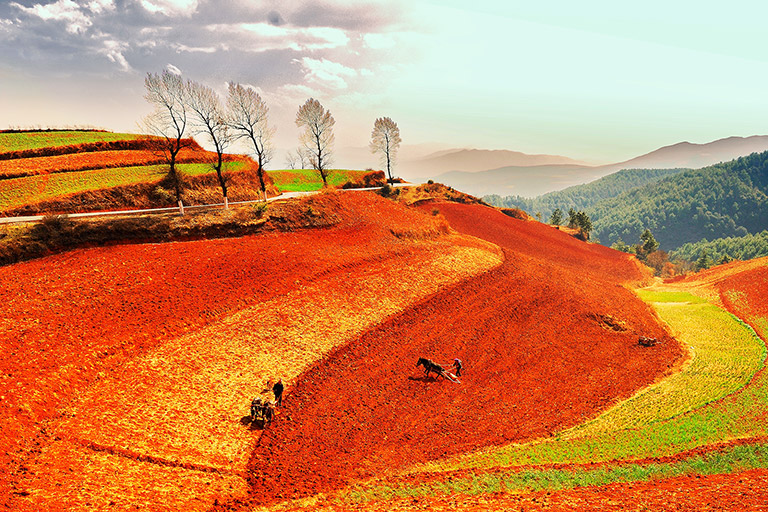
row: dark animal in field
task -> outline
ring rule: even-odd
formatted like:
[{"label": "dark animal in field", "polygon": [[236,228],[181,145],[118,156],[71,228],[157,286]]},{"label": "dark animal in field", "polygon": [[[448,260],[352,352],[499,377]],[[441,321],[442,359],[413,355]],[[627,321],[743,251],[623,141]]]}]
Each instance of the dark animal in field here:
[{"label": "dark animal in field", "polygon": [[423,358],[419,358],[417,362],[416,366],[424,366],[425,375],[429,376],[429,374],[433,372],[440,376],[445,377],[445,371],[443,367],[429,359]]},{"label": "dark animal in field", "polygon": [[269,425],[273,419],[275,411],[275,403],[271,401],[257,398],[252,401],[251,408],[251,421],[253,422],[260,421],[263,426]]},{"label": "dark animal in field", "polygon": [[638,343],[642,346],[644,346],[648,347],[656,345],[658,343],[658,339],[656,338],[647,337],[643,336],[639,336]]}]

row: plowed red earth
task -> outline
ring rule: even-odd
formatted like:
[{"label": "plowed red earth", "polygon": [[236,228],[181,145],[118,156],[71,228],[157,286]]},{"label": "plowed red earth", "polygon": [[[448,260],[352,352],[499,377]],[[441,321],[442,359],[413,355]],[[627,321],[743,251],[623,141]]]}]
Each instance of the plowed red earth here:
[{"label": "plowed red earth", "polygon": [[539,511],[689,511],[753,511],[768,510],[768,470],[751,470],[742,473],[701,476],[686,476],[626,484],[620,483],[597,487],[589,487],[556,492],[545,491],[526,494],[487,494],[479,496],[461,495],[402,499],[373,503],[355,509],[369,512],[419,510],[506,511],[510,510]]},{"label": "plowed red earth", "polygon": [[[742,318],[754,319],[762,317],[764,322],[768,322],[768,258],[761,259],[744,262],[736,262],[712,269],[703,274],[702,278],[716,281],[714,286],[718,291],[726,307]],[[764,324],[753,322],[755,327],[764,337],[768,335],[768,323]]]},{"label": "plowed red earth", "polygon": [[410,211],[370,193],[345,194],[342,208],[335,193],[313,200],[315,209],[321,201],[340,216],[340,227],[221,240],[119,246],[82,250],[0,268],[0,289],[4,290],[0,310],[0,429],[0,504],[8,494],[8,468],[22,459],[27,450],[39,450],[42,440],[34,437],[78,392],[131,359],[186,331],[197,329],[227,313],[301,287],[321,275],[364,269],[371,261],[415,250],[413,242],[395,237],[390,230],[434,229],[439,220],[416,211]]},{"label": "plowed red earth", "polygon": [[[665,374],[683,357],[681,349],[662,329],[647,306],[621,285],[649,277],[631,257],[603,247],[584,243],[545,225],[513,219],[489,208],[475,205],[437,204],[440,211],[457,230],[492,241],[503,248],[507,259],[501,267],[450,289],[376,327],[308,371],[285,400],[285,410],[273,428],[265,433],[251,459],[251,501],[264,504],[335,490],[358,479],[396,471],[408,465],[489,446],[537,438],[581,422]],[[461,384],[427,378],[413,364],[423,355],[444,364],[458,356],[467,368]],[[658,337],[664,342],[649,350],[636,344],[638,334]],[[625,331],[614,331],[599,320],[605,314],[624,324]]]}]

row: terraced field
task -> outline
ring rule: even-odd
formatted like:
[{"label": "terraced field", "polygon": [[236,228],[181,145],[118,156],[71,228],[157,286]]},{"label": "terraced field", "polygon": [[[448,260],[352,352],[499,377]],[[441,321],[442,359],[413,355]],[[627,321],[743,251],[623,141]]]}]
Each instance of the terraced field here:
[{"label": "terraced field", "polygon": [[[0,180],[0,211],[10,210],[33,203],[47,201],[89,191],[138,184],[160,182],[167,172],[167,166],[163,165],[123,167],[50,174],[6,180]],[[210,164],[199,163],[197,164],[178,164],[180,171],[189,177],[206,175],[212,172]],[[245,162],[229,162],[226,168],[228,172],[236,172],[245,168]]]},{"label": "terraced field", "polygon": [[[323,183],[317,172],[311,169],[306,169],[302,170],[281,170],[267,171],[267,174],[274,180],[275,184],[280,190],[287,191],[311,191],[318,190],[322,188]],[[328,178],[328,182],[329,186],[338,186],[342,185],[348,181],[353,181],[363,176],[367,171],[345,170],[332,170]]]},{"label": "terraced field", "polygon": [[[145,150],[116,150],[107,151],[76,153],[43,157],[14,159],[2,162],[2,173],[0,179],[19,178],[44,174],[124,167],[155,165],[163,163],[163,159],[153,151]],[[202,160],[208,160],[209,155],[197,149],[183,149],[178,156],[178,163],[198,163]]]},{"label": "terraced field", "polygon": [[[154,138],[141,135],[86,131],[0,133],[0,214],[11,216],[46,213],[68,213],[89,211],[163,207],[175,205],[175,192],[162,184],[168,168]],[[212,164],[216,156],[190,139],[178,156],[179,167],[187,192],[182,199],[188,204],[216,202],[222,197]],[[225,155],[225,178],[229,183],[229,198],[236,201],[262,198],[257,175],[258,166],[249,158],[239,155]],[[267,178],[267,195],[280,193]]]},{"label": "terraced field", "polygon": [[0,133],[0,153],[54,147],[58,147],[85,144],[97,142],[108,142],[124,140],[135,140],[146,136],[137,134],[91,131],[42,131],[38,132]]}]

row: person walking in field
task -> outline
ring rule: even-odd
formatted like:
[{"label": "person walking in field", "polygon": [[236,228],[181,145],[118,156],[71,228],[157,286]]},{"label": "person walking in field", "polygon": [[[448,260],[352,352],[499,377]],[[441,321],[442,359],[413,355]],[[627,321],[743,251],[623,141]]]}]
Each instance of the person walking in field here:
[{"label": "person walking in field", "polygon": [[460,378],[462,369],[463,368],[461,360],[457,358],[455,358],[453,364],[454,369],[455,367],[455,375]]},{"label": "person walking in field", "polygon": [[274,393],[276,401],[276,406],[282,406],[282,394],[284,390],[283,382],[281,377],[274,385],[272,388],[272,390]]}]

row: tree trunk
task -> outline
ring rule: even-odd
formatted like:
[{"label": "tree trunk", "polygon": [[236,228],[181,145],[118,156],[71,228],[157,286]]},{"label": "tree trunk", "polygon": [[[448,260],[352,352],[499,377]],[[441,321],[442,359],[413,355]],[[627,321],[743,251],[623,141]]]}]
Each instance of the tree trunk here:
[{"label": "tree trunk", "polygon": [[261,152],[259,155],[259,160],[258,164],[259,166],[257,174],[259,179],[261,191],[262,191],[263,199],[265,201],[267,200],[266,187],[264,176],[264,172],[262,163],[263,159]]},{"label": "tree trunk", "polygon": [[184,207],[183,202],[180,198],[178,201],[179,212],[182,217],[184,214]]},{"label": "tree trunk", "polygon": [[224,208],[228,210],[228,188],[224,179],[222,170],[223,164],[223,158],[222,153],[218,152],[218,160],[216,170],[221,189],[223,194],[224,202]]}]

